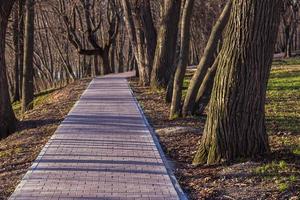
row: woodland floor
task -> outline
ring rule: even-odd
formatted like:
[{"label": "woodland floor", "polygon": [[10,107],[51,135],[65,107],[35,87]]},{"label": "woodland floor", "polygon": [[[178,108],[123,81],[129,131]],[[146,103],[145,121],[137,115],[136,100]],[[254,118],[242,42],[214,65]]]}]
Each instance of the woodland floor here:
[{"label": "woodland floor", "polygon": [[55,90],[50,90],[36,96],[34,103],[35,107],[33,110],[26,113],[22,116],[20,114],[20,105],[18,102],[13,105],[15,111],[19,119],[21,119],[18,125],[18,130],[16,133],[5,139],[0,141],[0,199],[7,199],[28,169],[46,143],[55,131],[60,123],[68,113],[87,86],[91,79],[84,79],[82,80],[73,82],[65,87]]},{"label": "woodland floor", "polygon": [[[274,63],[268,89],[268,95],[266,109],[268,131],[272,152],[264,158],[260,158],[253,160],[242,160],[238,163],[234,163],[229,165],[194,167],[191,164],[194,155],[197,148],[197,143],[201,137],[205,121],[205,116],[184,119],[168,120],[168,115],[169,105],[165,103],[164,98],[165,95],[163,91],[155,92],[146,87],[140,87],[137,83],[137,78],[130,81],[136,96],[150,122],[155,128],[165,152],[174,163],[176,177],[184,190],[188,194],[190,199],[295,199],[299,199],[300,195],[300,95],[300,65],[289,65],[285,62]],[[189,72],[184,83],[186,88],[193,72]]]},{"label": "woodland floor", "polygon": [[[194,167],[190,165],[203,129],[205,121],[205,116],[196,117],[184,119],[168,120],[169,105],[164,102],[164,91],[154,92],[148,88],[138,86],[136,78],[131,80],[131,84],[135,93],[149,120],[156,130],[164,150],[174,163],[175,173],[181,185],[191,199],[299,199],[300,193],[300,137],[300,66],[296,60],[275,61],[268,88],[268,95],[266,108],[267,124],[272,153],[265,158],[253,160],[242,160],[236,164],[207,167]],[[14,108],[21,122],[16,133],[0,142],[0,199],[6,199],[13,191],[44,145],[55,131],[57,127],[82,93],[90,81],[89,79],[77,81],[59,90],[48,91],[38,95],[35,100],[35,109],[22,116],[19,113],[20,107],[19,103],[14,103]],[[188,85],[192,72],[188,72],[185,82],[185,88]]]}]

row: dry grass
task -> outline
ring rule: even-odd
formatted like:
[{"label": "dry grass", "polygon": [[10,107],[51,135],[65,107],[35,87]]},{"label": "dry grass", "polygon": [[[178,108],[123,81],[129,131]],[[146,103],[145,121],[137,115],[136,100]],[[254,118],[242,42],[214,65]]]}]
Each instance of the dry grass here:
[{"label": "dry grass", "polygon": [[[7,199],[28,169],[46,143],[55,131],[60,123],[64,118],[85,89],[90,81],[90,79],[86,79],[77,81],[61,89],[49,91],[40,95],[35,98],[35,108],[22,116],[19,113],[18,116],[21,120],[18,125],[18,131],[12,135],[5,139],[0,141],[0,199]],[[19,107],[17,103],[13,105],[17,113]]]},{"label": "dry grass", "polygon": [[[300,162],[299,147],[300,143],[299,132],[299,91],[300,67],[288,66],[277,67],[273,68],[269,84],[267,109],[268,129],[272,153],[266,157],[253,160],[240,160],[240,162],[229,165],[193,167],[191,163],[197,148],[197,144],[201,137],[202,132],[194,132],[188,131],[184,133],[180,132],[165,134],[161,131],[158,131],[159,138],[165,152],[175,164],[175,171],[176,176],[184,190],[188,193],[190,199],[295,199],[299,199],[300,193]],[[193,118],[184,119],[168,120],[169,110],[169,105],[164,102],[164,92],[155,93],[148,88],[138,86],[137,80],[133,79],[131,85],[150,122],[156,130],[179,126],[202,130],[205,122],[205,116],[200,116]],[[191,76],[190,73],[185,83],[186,87]]]}]

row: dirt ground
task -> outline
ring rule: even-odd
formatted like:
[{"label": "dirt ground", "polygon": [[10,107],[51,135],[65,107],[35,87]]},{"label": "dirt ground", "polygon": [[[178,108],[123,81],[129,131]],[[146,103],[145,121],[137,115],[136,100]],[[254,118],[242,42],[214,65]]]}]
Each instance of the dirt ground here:
[{"label": "dirt ground", "polygon": [[0,141],[0,199],[7,199],[28,169],[46,143],[55,131],[60,123],[68,113],[87,86],[91,79],[83,79],[85,80],[76,81],[61,89],[50,92],[44,100],[32,110],[21,116],[18,117],[22,119],[18,124],[18,131],[12,135],[5,139]]},{"label": "dirt ground", "polygon": [[[190,199],[299,199],[300,193],[300,175],[299,171],[300,161],[299,152],[293,151],[292,147],[299,144],[299,134],[280,132],[270,133],[270,140],[272,153],[264,158],[260,158],[253,160],[242,160],[238,163],[228,165],[193,167],[191,162],[197,148],[197,144],[201,136],[205,120],[205,116],[184,119],[168,120],[168,114],[169,106],[164,101],[164,92],[152,92],[149,88],[143,87],[138,87],[136,79],[132,79],[131,82],[134,92],[149,120],[156,130],[163,148],[167,155],[171,158],[175,165],[175,173],[184,191],[188,194]],[[86,87],[90,80],[85,80],[77,81],[69,85],[62,89],[51,92],[45,98],[41,98],[38,105],[31,111],[22,116],[18,126],[18,131],[14,134],[0,142],[0,199],[6,199],[13,191],[42,148],[55,131],[57,127],[67,114]]]},{"label": "dirt ground", "polygon": [[[192,159],[196,151],[198,142],[201,137],[205,121],[205,116],[185,119],[168,120],[169,112],[169,105],[164,102],[164,92],[152,92],[149,88],[138,86],[136,79],[131,79],[130,83],[136,96],[151,124],[155,128],[163,148],[165,152],[175,164],[175,174],[184,191],[188,194],[190,199],[291,199],[295,200],[300,198],[300,171],[300,158],[298,153],[293,153],[290,148],[290,145],[297,145],[299,138],[297,134],[270,134],[270,141],[272,153],[264,158],[259,158],[252,160],[242,160],[238,163],[210,166],[194,167],[191,165]],[[287,141],[289,146],[285,145]]]}]

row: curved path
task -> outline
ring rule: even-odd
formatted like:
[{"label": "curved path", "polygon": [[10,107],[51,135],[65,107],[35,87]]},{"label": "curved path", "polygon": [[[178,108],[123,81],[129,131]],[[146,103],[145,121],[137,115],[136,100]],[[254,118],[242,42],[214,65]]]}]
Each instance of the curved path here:
[{"label": "curved path", "polygon": [[166,160],[156,139],[150,128],[129,87],[126,78],[133,73],[124,73],[94,79],[66,118],[44,148],[13,194],[9,199],[22,199],[26,200],[37,199],[103,199],[107,200],[114,199],[163,199],[170,200],[185,199],[174,177],[166,167]]}]

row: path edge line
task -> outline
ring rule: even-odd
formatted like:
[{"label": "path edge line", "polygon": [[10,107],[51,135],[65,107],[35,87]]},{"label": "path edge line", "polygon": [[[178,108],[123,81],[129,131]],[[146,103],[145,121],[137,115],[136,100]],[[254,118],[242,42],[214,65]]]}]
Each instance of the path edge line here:
[{"label": "path edge line", "polygon": [[94,77],[90,82],[86,88],[82,93],[78,99],[74,104],[68,113],[60,123],[57,127],[53,134],[48,140],[30,166],[25,170],[27,170],[18,184],[12,193],[8,198],[8,200],[12,200],[15,199],[14,196],[15,192],[16,193],[26,184],[28,176],[29,176],[31,172],[35,170],[38,165],[48,149],[49,145],[51,144],[51,140],[53,140],[59,130],[60,127],[62,123],[66,120],[68,115],[75,109],[81,99],[90,87],[94,81]]},{"label": "path edge line", "polygon": [[149,131],[161,157],[167,170],[168,174],[173,185],[180,199],[181,200],[188,200],[187,196],[186,195],[182,189],[172,169],[169,164],[168,160],[161,146],[155,130],[150,124],[143,110],[134,94],[134,93],[127,79],[125,79],[127,82],[128,87],[132,96],[136,106],[142,116],[143,120]]}]

